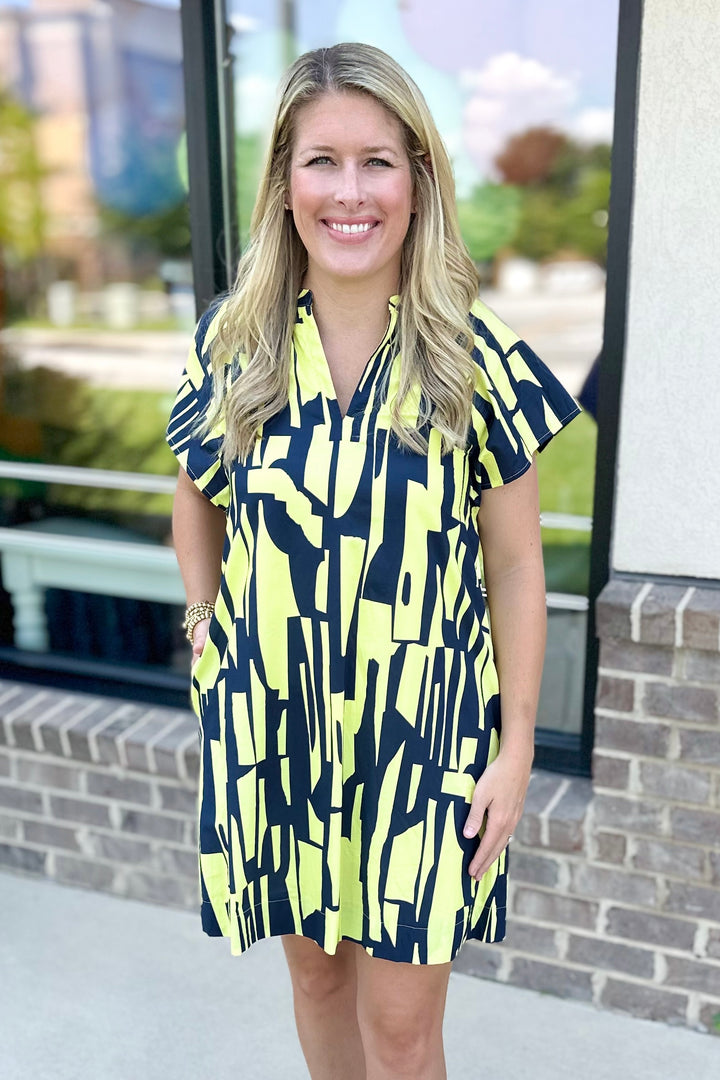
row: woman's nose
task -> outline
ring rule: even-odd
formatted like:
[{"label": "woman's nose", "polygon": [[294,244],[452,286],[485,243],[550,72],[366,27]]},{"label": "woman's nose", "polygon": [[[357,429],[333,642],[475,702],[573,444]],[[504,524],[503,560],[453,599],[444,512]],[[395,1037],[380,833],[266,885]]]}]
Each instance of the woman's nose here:
[{"label": "woman's nose", "polygon": [[348,164],[339,169],[336,199],[344,204],[361,205],[364,200],[364,195],[362,187],[362,180],[358,168],[353,164]]}]

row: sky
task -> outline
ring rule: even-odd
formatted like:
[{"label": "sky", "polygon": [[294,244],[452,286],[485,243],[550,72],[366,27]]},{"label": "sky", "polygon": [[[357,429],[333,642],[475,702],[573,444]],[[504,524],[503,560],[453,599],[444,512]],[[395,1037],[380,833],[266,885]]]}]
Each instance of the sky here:
[{"label": "sky", "polygon": [[[548,124],[586,141],[611,141],[612,129],[618,0],[604,0],[591,4],[571,0],[424,0],[295,0],[299,52],[344,40],[366,41],[386,50],[407,69],[423,91],[451,154],[461,196],[484,179],[495,179],[493,160],[511,135],[533,125]],[[228,8],[240,31],[235,41],[237,115],[240,129],[267,131],[282,65],[277,18],[279,0],[228,0]]]},{"label": "sky", "polygon": [[[403,65],[423,91],[453,160],[458,191],[462,197],[483,180],[496,178],[493,161],[510,136],[533,125],[548,124],[584,141],[611,141],[612,131],[618,0],[417,0],[295,0],[298,52],[344,40],[364,41],[384,49]],[[268,133],[283,64],[279,22],[282,0],[226,0],[228,15],[236,30],[233,48],[235,59],[236,121],[240,131]],[[145,0],[177,8],[179,0]],[[15,0],[6,6],[31,6],[27,0]]]}]

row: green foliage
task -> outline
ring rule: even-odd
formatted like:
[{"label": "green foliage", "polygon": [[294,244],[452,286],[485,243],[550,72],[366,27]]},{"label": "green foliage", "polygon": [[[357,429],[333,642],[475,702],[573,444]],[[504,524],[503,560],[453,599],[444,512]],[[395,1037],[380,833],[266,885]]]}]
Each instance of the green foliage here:
[{"label": "green foliage", "polygon": [[491,259],[497,251],[511,243],[520,220],[521,202],[521,192],[514,186],[487,183],[474,189],[469,199],[458,202],[458,214],[462,235],[475,262],[482,262]]},{"label": "green foliage", "polygon": [[513,243],[513,248],[516,252],[534,260],[541,260],[552,256],[563,246],[562,239],[562,203],[553,192],[542,188],[523,191],[522,205],[517,229]]},{"label": "green foliage", "polygon": [[42,251],[44,245],[45,215],[43,208],[41,184],[48,171],[40,162],[35,141],[35,116],[6,92],[0,92],[0,245],[9,250],[20,262],[32,259]]},{"label": "green foliage", "polygon": [[610,191],[610,170],[587,167],[578,175],[575,195],[568,202],[566,206],[564,229],[564,246],[571,248],[604,265],[606,257],[607,235],[606,217]]},{"label": "green foliage", "polygon": [[[175,475],[177,465],[165,442],[164,433],[172,402],[168,395],[149,391],[137,391],[90,387],[86,383],[79,394],[83,401],[81,414],[75,413],[74,429],[55,434],[57,451],[50,459],[62,464],[168,475]],[[61,498],[87,510],[112,510],[117,513],[164,514],[170,512],[171,501],[169,496],[89,488],[64,488]]]},{"label": "green foliage", "polygon": [[519,224],[512,247],[519,253],[536,260],[550,257],[562,250],[569,250],[604,265],[606,257],[607,231],[606,218],[610,185],[610,171],[587,168],[575,178],[575,192],[569,197],[559,189],[546,186],[525,191]]},{"label": "green foliage", "polygon": [[[578,540],[572,543],[556,544],[547,537],[543,537],[543,551],[546,588],[547,592],[558,592],[579,595],[586,595],[588,590],[590,562],[590,545],[588,533],[586,541]],[[575,537],[585,535],[574,533]]]},{"label": "green foliage", "polygon": [[[173,395],[149,391],[100,388],[53,370],[39,368],[9,371],[6,384],[7,405],[13,416],[32,418],[42,430],[41,460],[60,464],[170,475],[175,475],[178,465],[165,443],[164,434],[173,399]],[[588,414],[582,413],[538,455],[541,510],[589,516],[592,512],[596,440],[596,424]],[[170,515],[171,497],[124,491],[49,485],[46,498],[48,503],[105,515]],[[544,530],[543,541],[548,589],[583,594],[587,590],[590,534],[566,530]],[[3,494],[9,495],[7,484],[2,485]]]},{"label": "green foliage", "polygon": [[100,207],[100,220],[102,231],[107,235],[116,235],[122,237],[136,256],[148,252],[168,258],[190,258],[190,228],[188,202],[184,200],[169,208],[155,213],[140,215],[134,215],[121,210],[105,206]]},{"label": "green foliage", "polygon": [[[590,516],[592,511],[597,433],[595,421],[586,413],[582,413],[567,426],[537,457],[538,465],[541,511]],[[543,547],[548,590],[581,594],[585,594],[588,586],[590,534],[569,530],[544,529],[543,534]]]},{"label": "green foliage", "polygon": [[[526,185],[520,190],[522,199],[517,227],[511,246],[516,252],[534,260],[550,258],[561,251],[569,251],[604,265],[606,257],[607,231],[607,214],[610,186],[610,146],[601,143],[587,148],[567,138],[561,144],[549,170],[541,179]],[[523,138],[517,137],[520,147]]]},{"label": "green foliage", "polygon": [[[12,415],[32,420],[39,426],[41,434],[41,460],[63,465],[170,475],[176,474],[176,462],[165,443],[164,434],[173,399],[171,395],[156,392],[97,387],[54,370],[35,367],[29,371],[17,370],[8,372],[6,383],[7,406]],[[169,514],[171,507],[170,496],[82,487],[48,486],[47,502],[99,512],[147,514]]]},{"label": "green foliage", "polygon": [[600,143],[586,146],[566,138],[544,182],[546,188],[566,197],[571,197],[577,192],[578,184],[587,170],[610,173],[611,155],[611,148],[610,144]]},{"label": "green foliage", "polygon": [[238,223],[241,250],[248,244],[251,218],[256,199],[263,163],[264,144],[260,134],[247,134],[236,136],[236,162]]},{"label": "green foliage", "polygon": [[[537,457],[541,500],[541,511],[583,515],[590,515],[592,511],[597,431],[596,423],[586,411],[578,416],[544,448]],[[577,540],[577,533],[572,536]]]}]

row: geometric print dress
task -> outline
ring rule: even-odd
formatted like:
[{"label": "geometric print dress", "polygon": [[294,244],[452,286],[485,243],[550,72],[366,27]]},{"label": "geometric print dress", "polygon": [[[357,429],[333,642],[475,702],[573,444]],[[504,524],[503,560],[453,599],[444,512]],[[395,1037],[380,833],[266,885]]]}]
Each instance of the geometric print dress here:
[{"label": "geometric print dress", "polygon": [[[198,816],[202,928],[210,935],[227,937],[236,956],[261,938],[288,933],[307,936],[332,955],[343,938],[357,942],[371,955],[395,961],[434,965],[452,960],[468,937],[494,943],[504,937],[508,857],[505,849],[478,883],[467,871],[479,840],[462,834],[475,783],[498,751],[502,709],[483,588],[477,517],[483,491],[520,477],[540,449],[581,410],[533,351],[478,299],[468,316],[475,343],[476,380],[468,448],[441,453],[439,433],[429,426],[427,456],[405,448],[390,430],[390,410],[399,382],[398,297],[389,299],[389,329],[362,374],[345,416],[340,410],[313,313],[311,292],[303,289],[298,300],[287,406],[265,424],[248,459],[226,470],[221,463],[222,423],[202,439],[194,431],[211,398],[210,351],[222,310],[222,297],[200,318],[168,427],[168,444],[198,488],[227,514],[221,583],[205,646],[192,674],[191,701],[199,721],[201,752]],[[412,402],[403,418],[414,423]]]}]

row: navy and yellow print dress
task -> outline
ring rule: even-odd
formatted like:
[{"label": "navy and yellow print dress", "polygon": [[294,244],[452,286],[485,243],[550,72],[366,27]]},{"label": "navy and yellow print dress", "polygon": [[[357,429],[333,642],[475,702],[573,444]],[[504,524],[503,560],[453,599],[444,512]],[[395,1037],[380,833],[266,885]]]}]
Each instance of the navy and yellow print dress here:
[{"label": "navy and yellow print dress", "polygon": [[167,430],[170,446],[200,491],[228,513],[221,582],[207,642],[192,675],[192,702],[200,722],[199,853],[203,928],[207,934],[229,936],[233,955],[268,935],[304,934],[332,954],[343,937],[360,943],[372,956],[427,965],[450,961],[467,937],[498,942],[505,934],[507,851],[478,882],[466,872],[479,840],[461,834],[476,781],[498,750],[500,706],[488,617],[483,600],[477,514],[483,490],[513,480],[530,466],[533,454],[580,411],[577,404],[534,353],[478,300],[471,311],[477,373],[470,446],[441,455],[439,433],[430,429],[427,457],[403,448],[390,431],[390,402],[397,391],[399,362],[395,329],[398,299],[391,298],[388,333],[367,365],[344,418],[340,412],[307,290],[299,294],[287,407],[266,424],[250,458],[226,471],[220,462],[221,426],[201,441],[192,432],[210,397],[209,355],[223,301],[202,316]]}]

